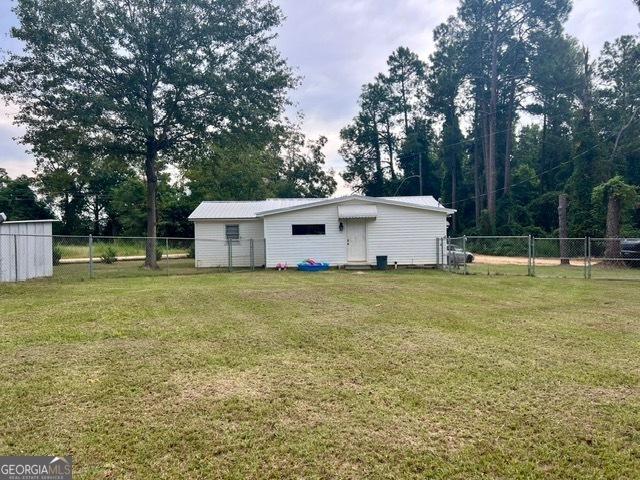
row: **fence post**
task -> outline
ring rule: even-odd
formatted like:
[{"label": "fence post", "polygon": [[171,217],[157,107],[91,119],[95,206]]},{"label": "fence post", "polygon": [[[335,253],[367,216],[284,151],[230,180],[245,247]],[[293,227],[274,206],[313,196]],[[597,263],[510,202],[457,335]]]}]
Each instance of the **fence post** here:
[{"label": "fence post", "polygon": [[528,276],[533,276],[532,273],[532,237],[531,233],[528,237]]},{"label": "fence post", "polygon": [[17,238],[17,234],[13,234],[14,246],[14,259],[15,279],[16,284],[18,281],[18,255]]},{"label": "fence post", "polygon": [[232,272],[233,268],[233,264],[232,255],[233,254],[232,249],[233,251],[232,243],[233,243],[231,239],[227,239],[228,247],[228,268],[229,272]]},{"label": "fence post", "polygon": [[531,251],[532,263],[532,276],[535,277],[536,275],[536,238],[532,237]]},{"label": "fence post", "polygon": [[467,256],[466,252],[467,238],[465,234],[463,237],[463,258],[464,256],[463,265],[463,269],[464,275],[468,275],[467,262]]},{"label": "fence post", "polygon": [[249,240],[250,252],[250,267],[251,271],[254,271],[255,270],[255,266],[254,247],[254,240],[252,239]]},{"label": "fence post", "polygon": [[170,264],[169,259],[170,261],[169,254],[169,241],[168,237],[166,238],[165,239],[165,248],[166,262],[167,276],[171,275],[170,274],[169,270]]},{"label": "fence post", "polygon": [[89,236],[89,278],[92,279],[94,278],[94,274],[93,255],[93,237],[91,233]]},{"label": "fence post", "polygon": [[588,279],[592,279],[592,248],[591,237],[588,237],[588,251],[587,255],[588,259]]},{"label": "fence post", "polygon": [[446,259],[446,264],[445,271],[451,272],[451,266],[449,257],[448,252],[449,239],[450,238],[446,237],[443,240],[442,249],[443,247],[443,259]]},{"label": "fence post", "polygon": [[584,242],[584,278],[588,280],[588,239],[589,238],[585,237]]}]

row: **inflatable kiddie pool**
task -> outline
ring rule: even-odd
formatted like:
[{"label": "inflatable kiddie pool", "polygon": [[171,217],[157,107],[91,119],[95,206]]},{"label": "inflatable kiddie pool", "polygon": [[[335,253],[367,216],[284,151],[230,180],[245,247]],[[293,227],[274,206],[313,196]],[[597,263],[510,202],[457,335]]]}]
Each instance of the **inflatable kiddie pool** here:
[{"label": "inflatable kiddie pool", "polygon": [[319,262],[313,259],[307,259],[297,265],[298,270],[308,272],[313,272],[324,271],[329,270],[330,266],[328,263]]}]

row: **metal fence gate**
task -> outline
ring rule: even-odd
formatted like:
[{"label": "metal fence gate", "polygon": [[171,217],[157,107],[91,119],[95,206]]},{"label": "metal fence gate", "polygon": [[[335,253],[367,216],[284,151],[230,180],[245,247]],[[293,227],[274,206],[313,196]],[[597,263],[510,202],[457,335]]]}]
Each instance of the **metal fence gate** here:
[{"label": "metal fence gate", "polygon": [[530,236],[466,236],[441,238],[437,240],[438,266],[446,271],[464,274],[507,275],[534,276],[544,278],[566,278],[640,280],[640,252],[635,255],[624,250],[623,246],[633,239],[579,238],[541,238]]}]

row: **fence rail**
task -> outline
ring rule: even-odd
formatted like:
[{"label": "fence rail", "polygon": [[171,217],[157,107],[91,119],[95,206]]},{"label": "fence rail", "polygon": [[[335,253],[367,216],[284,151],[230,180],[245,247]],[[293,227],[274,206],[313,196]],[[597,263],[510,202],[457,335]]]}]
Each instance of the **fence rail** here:
[{"label": "fence rail", "polygon": [[469,274],[504,275],[525,275],[539,277],[640,280],[640,239],[606,238],[541,238],[530,236],[468,236],[470,237],[442,238],[437,240],[438,266],[449,272]]}]

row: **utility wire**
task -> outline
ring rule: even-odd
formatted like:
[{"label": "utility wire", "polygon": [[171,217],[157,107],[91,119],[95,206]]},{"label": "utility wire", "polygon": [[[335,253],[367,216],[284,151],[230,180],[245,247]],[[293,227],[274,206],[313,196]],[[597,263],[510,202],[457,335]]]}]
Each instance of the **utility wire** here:
[{"label": "utility wire", "polygon": [[[510,188],[526,183],[535,178],[539,178],[544,175],[567,165],[576,159],[605,144],[607,141],[603,141],[584,151],[574,156],[568,160],[544,171],[540,172],[536,172],[530,177],[522,181],[511,184]],[[459,204],[478,198],[486,197],[489,193],[485,192],[477,196],[472,196],[462,200],[458,200],[453,204],[449,203],[448,206],[453,208]],[[506,189],[504,187],[491,191],[491,193],[497,193]],[[634,153],[640,150],[640,148],[633,150],[627,153]]]}]

